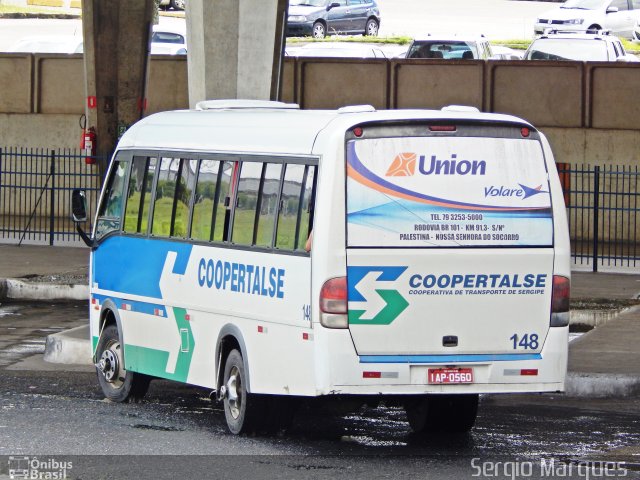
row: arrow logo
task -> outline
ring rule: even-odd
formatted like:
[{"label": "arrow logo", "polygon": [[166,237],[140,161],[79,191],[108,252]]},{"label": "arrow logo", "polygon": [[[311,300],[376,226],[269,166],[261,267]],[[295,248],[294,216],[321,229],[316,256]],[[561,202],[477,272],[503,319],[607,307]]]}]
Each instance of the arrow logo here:
[{"label": "arrow logo", "polygon": [[[408,307],[409,303],[396,289],[378,288],[380,283],[385,283],[390,286],[388,282],[395,282],[408,267],[348,267],[347,277],[348,281],[348,298],[350,307],[348,315],[349,323],[356,325],[389,325]],[[352,304],[360,304],[362,308],[352,308]]]}]

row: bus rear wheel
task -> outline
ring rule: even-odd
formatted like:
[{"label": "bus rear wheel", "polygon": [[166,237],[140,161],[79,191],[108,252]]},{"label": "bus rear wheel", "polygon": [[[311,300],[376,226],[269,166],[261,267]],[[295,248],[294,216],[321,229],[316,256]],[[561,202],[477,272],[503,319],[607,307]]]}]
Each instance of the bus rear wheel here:
[{"label": "bus rear wheel", "polygon": [[97,361],[96,368],[98,380],[105,397],[114,402],[125,402],[131,400],[138,400],[144,397],[148,389],[151,377],[125,370],[123,347],[116,324],[110,324],[104,328],[97,346]]},{"label": "bus rear wheel", "polygon": [[259,396],[249,393],[246,388],[247,384],[247,378],[241,353],[234,349],[229,354],[226,359],[223,379],[224,393],[223,401],[225,417],[229,430],[234,434],[246,433],[255,431],[259,427],[264,403]]},{"label": "bus rear wheel", "polygon": [[452,433],[466,433],[474,426],[477,414],[479,395],[475,394],[454,394],[452,395],[429,395],[411,399],[405,403],[405,409],[409,423],[413,431],[417,433],[443,432]]}]

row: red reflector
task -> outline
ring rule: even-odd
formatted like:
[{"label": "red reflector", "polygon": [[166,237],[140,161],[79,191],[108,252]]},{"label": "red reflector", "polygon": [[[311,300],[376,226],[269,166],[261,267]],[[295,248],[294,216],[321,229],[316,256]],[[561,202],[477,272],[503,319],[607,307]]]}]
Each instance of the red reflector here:
[{"label": "red reflector", "polygon": [[188,314],[185,315],[185,320],[188,321],[192,320],[191,319],[190,315]]},{"label": "red reflector", "polygon": [[520,375],[525,376],[537,376],[538,374],[538,369],[521,369],[520,371]]},{"label": "red reflector", "polygon": [[363,134],[363,129],[360,127],[355,127],[353,130],[354,135],[357,137],[361,137]]},{"label": "red reflector", "polygon": [[96,298],[92,298],[91,301],[91,303],[95,305],[97,303],[97,299]]},{"label": "red reflector", "polygon": [[569,311],[570,291],[570,280],[566,277],[555,275],[553,277],[552,302],[552,313],[560,313]]},{"label": "red reflector", "polygon": [[363,372],[363,378],[381,378],[381,372],[370,372],[367,371]]},{"label": "red reflector", "polygon": [[339,277],[327,280],[322,287],[320,294],[320,310],[324,313],[342,314],[347,313],[347,277]]},{"label": "red reflector", "polygon": [[309,338],[309,334],[307,333],[303,333],[302,336],[303,340],[308,340]]},{"label": "red reflector", "polygon": [[525,138],[530,136],[530,129],[526,127],[522,127],[524,128],[521,128],[521,133],[522,137],[526,137]]},{"label": "red reflector", "polygon": [[258,333],[263,333],[263,328],[262,326],[258,326],[257,329]]},{"label": "red reflector", "polygon": [[449,132],[456,131],[456,126],[450,125],[430,125],[429,128],[430,131],[439,132]]}]

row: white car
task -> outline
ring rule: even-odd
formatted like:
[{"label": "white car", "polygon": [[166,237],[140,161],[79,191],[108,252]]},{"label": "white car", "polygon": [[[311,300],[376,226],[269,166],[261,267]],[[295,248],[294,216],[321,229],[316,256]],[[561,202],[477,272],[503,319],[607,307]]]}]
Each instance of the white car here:
[{"label": "white car", "polygon": [[560,60],[636,62],[640,61],[636,56],[627,54],[620,40],[616,37],[605,32],[582,33],[578,32],[551,31],[534,40],[524,54],[524,60]]},{"label": "white car", "polygon": [[511,48],[503,46],[496,45],[492,45],[491,47],[493,54],[491,58],[501,60],[521,60],[524,54],[524,50],[515,50]]},{"label": "white car", "polygon": [[609,30],[615,35],[629,39],[632,39],[634,26],[640,18],[640,1],[636,0],[568,0],[560,6],[544,12],[537,18],[534,28],[534,33],[541,36],[548,28],[577,31],[596,30]]},{"label": "white car", "polygon": [[173,24],[154,25],[151,40],[151,54],[178,55],[186,55],[187,51],[186,36],[186,25],[184,23],[175,25]]}]

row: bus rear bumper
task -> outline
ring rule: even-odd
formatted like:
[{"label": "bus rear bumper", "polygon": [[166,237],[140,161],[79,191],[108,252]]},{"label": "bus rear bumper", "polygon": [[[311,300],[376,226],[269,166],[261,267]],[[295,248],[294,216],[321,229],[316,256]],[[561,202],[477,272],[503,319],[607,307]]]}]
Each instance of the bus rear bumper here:
[{"label": "bus rear bumper", "polygon": [[[512,393],[563,392],[565,387],[568,351],[568,327],[550,328],[543,350],[535,354],[477,355],[448,355],[441,358],[426,355],[388,356],[356,356],[348,362],[344,361],[340,363],[340,367],[333,365],[333,384],[318,391],[319,395],[333,394],[400,395],[459,393],[475,394],[480,393]],[[460,369],[467,374],[471,371],[472,381],[467,377],[463,380],[467,383],[429,383],[430,372],[445,371]]]}]

